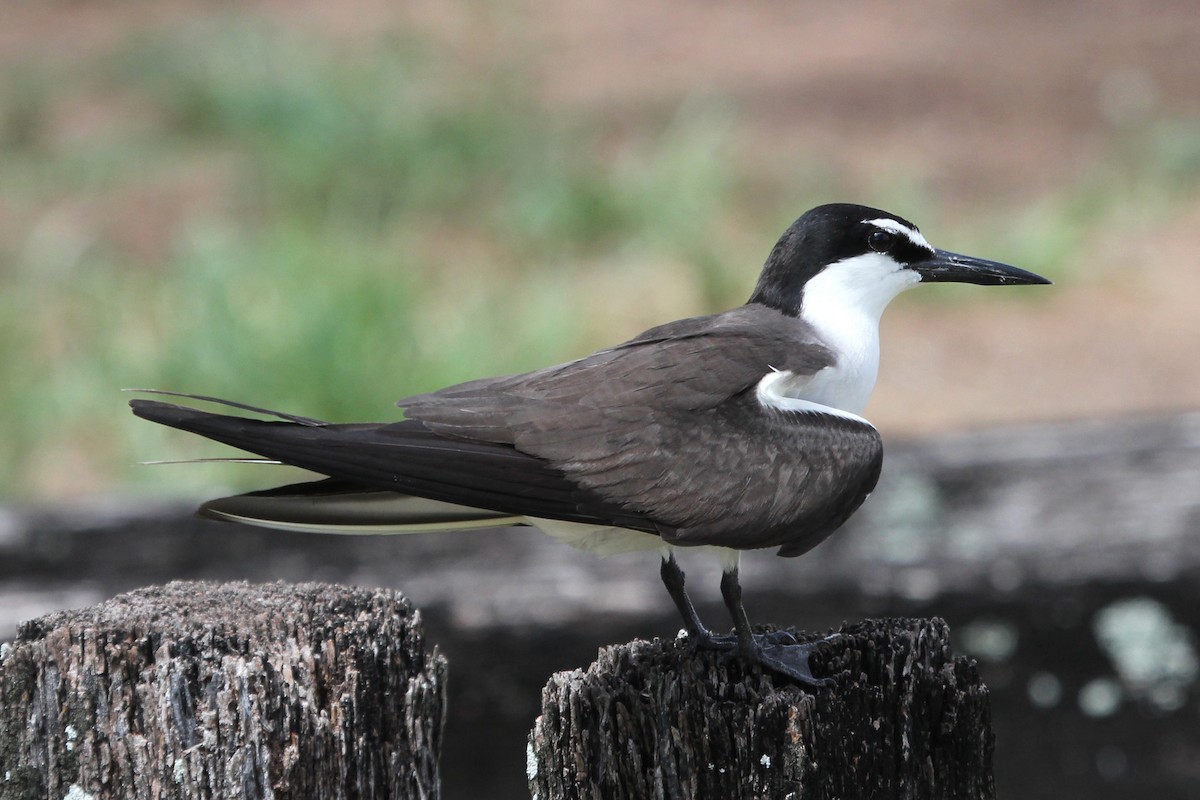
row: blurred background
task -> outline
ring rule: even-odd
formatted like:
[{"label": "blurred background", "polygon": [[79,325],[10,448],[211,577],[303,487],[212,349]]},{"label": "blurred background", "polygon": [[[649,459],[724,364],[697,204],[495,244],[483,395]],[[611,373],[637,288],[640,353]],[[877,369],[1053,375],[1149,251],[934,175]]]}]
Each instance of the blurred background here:
[{"label": "blurred background", "polygon": [[[457,381],[564,361],[666,321],[743,303],[777,234],[812,204],[841,200],[879,206],[915,221],[937,246],[1017,264],[1055,279],[1046,291],[928,287],[900,298],[884,317],[883,368],[868,414],[915,472],[962,478],[953,455],[928,467],[952,440],[994,465],[1006,440],[1030,443],[1022,452],[1094,462],[1109,429],[1137,420],[1120,463],[1136,471],[1164,451],[1169,495],[1138,494],[1148,509],[1178,503],[1171,550],[1148,521],[1136,553],[1169,553],[1176,569],[1154,573],[1158,620],[1181,637],[1179,602],[1196,613],[1191,543],[1200,529],[1200,421],[1200,265],[1200,15],[1188,0],[1142,5],[1109,0],[704,4],[667,0],[641,3],[383,0],[218,3],[189,0],[50,0],[6,6],[0,36],[0,463],[2,639],[27,617],[173,576],[394,583],[428,608],[434,633],[475,630],[460,659],[490,658],[503,647],[487,630],[499,620],[567,622],[554,580],[526,582],[530,597],[455,601],[404,583],[409,556],[455,568],[435,543],[348,543],[255,534],[187,521],[185,507],[211,493],[289,481],[294,475],[226,465],[138,467],[139,460],[228,455],[217,446],[132,419],[120,388],[144,386],[216,395],[330,420],[389,419],[394,399]],[[999,733],[999,788],[1028,797],[1118,796],[1158,774],[1162,796],[1200,797],[1199,699],[1188,681],[1163,705],[1125,705],[1092,750],[1062,757],[1017,752],[1031,724],[1088,737],[1096,719],[1023,718]],[[975,630],[976,656],[1014,632],[962,582],[956,604],[902,580],[872,594],[850,578],[810,617],[785,604],[786,619],[814,626],[862,613],[938,613]],[[653,567],[587,559],[517,531],[453,545],[524,553],[550,571],[618,582],[611,611],[646,636],[645,607],[673,626]],[[478,716],[450,724],[451,742],[505,708],[529,730],[548,668],[535,666],[472,698]],[[476,785],[445,759],[448,796],[521,796],[520,726]],[[1041,667],[991,673],[999,703],[1034,705]],[[849,572],[876,555],[868,519],[830,557]],[[1137,729],[1143,742],[1182,717],[1192,726],[1142,760],[1112,732]],[[610,628],[595,622],[554,669],[586,665]],[[1072,618],[1100,664],[1107,657],[1090,611]],[[920,504],[898,478],[896,513],[875,520],[881,532]],[[1055,556],[1065,565],[1090,546],[1079,525]],[[1053,544],[1045,514],[1012,545]],[[1118,570],[1105,579],[1135,600],[1154,593]],[[1023,584],[991,573],[990,589],[1014,602]],[[559,641],[535,625],[503,641]],[[1074,698],[1092,678],[1083,675],[1056,696]],[[1085,592],[1094,576],[1071,574],[1069,585]],[[761,568],[795,575],[796,562]],[[132,515],[143,533],[122,533]]]}]

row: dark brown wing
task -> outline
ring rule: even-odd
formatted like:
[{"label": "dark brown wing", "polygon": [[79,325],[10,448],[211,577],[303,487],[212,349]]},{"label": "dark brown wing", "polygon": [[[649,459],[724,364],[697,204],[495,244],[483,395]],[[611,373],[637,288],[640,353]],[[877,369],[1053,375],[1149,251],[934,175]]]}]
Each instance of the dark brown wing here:
[{"label": "dark brown wing", "polygon": [[544,460],[517,451],[510,446],[439,435],[420,422],[337,424],[315,421],[268,421],[220,414],[159,401],[131,400],[132,411],[139,417],[193,433],[346,482],[445,502],[517,515],[541,516],[593,524],[614,525],[657,533],[657,527],[642,515],[628,512],[585,489]]},{"label": "dark brown wing", "polygon": [[545,460],[575,483],[620,507],[656,521],[665,540],[682,545],[713,544],[744,548],[784,545],[789,554],[809,549],[835,528],[861,503],[876,481],[882,452],[878,434],[870,425],[838,416],[763,410],[753,392],[759,381],[773,369],[811,375],[832,363],[832,355],[801,321],[752,304],[720,315],[683,321],[656,328],[627,343],[574,362],[523,375],[472,382],[400,401],[408,416],[445,435],[512,445],[517,450]]},{"label": "dark brown wing", "polygon": [[831,354],[802,322],[754,304],[722,314],[677,322],[654,329],[622,345],[570,363],[522,375],[474,381],[401,401],[410,419],[401,422],[339,425],[283,415],[283,421],[266,421],[213,413],[156,401],[133,401],[137,415],[355,484],[504,513],[616,526],[651,532],[679,545],[717,544],[737,548],[781,546],[781,555],[796,555],[815,545],[852,513],[875,485],[881,456],[879,437],[870,424],[836,415],[764,409],[757,401],[754,387],[772,368],[808,376],[833,363]]}]

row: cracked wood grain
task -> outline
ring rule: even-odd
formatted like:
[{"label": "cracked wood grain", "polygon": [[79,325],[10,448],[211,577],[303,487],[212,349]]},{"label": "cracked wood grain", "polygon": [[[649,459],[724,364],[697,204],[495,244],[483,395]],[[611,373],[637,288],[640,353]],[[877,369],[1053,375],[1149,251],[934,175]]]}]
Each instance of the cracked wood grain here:
[{"label": "cracked wood grain", "polygon": [[989,698],[971,660],[952,656],[948,628],[942,620],[886,619],[868,621],[845,628],[814,657],[814,673],[840,676],[836,687],[811,691],[742,668],[737,661],[710,652],[690,653],[685,642],[641,641],[604,649],[589,669],[555,674],[543,691],[543,709],[529,738],[529,786],[535,800],[673,800],[685,798],[828,800],[857,797],[986,800],[994,798]]},{"label": "cracked wood grain", "polygon": [[407,600],[394,592],[319,585],[178,582],[123,594],[97,606],[54,614],[26,623],[0,660],[0,798],[187,798],[439,798],[438,764],[445,704],[445,660],[425,647],[419,617]]}]

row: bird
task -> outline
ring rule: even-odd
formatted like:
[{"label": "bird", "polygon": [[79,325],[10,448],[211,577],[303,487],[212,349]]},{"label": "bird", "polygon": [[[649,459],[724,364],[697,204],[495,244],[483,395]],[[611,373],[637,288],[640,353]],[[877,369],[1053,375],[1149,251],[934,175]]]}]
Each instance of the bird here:
[{"label": "bird", "polygon": [[[1018,267],[934,248],[911,221],[868,206],[835,202],[810,209],[789,226],[774,245],[746,304],[718,313],[669,322],[579,359],[527,373],[474,380],[396,401],[404,416],[391,422],[333,423],[207,396],[161,391],[172,400],[133,398],[131,411],[139,417],[203,436],[256,455],[256,460],[293,465],[323,476],[316,480],[208,501],[197,512],[205,517],[288,530],[389,534],[529,524],[579,549],[603,555],[636,550],[659,551],[661,580],[680,614],[690,647],[722,653],[807,687],[829,686],[834,679],[814,676],[809,658],[822,641],[802,643],[785,631],[754,632],[743,604],[739,568],[741,552],[774,547],[779,556],[798,557],[826,539],[858,509],[877,485],[883,454],[881,435],[863,414],[878,375],[880,317],[891,299],[918,284],[944,282],[990,285],[1047,285],[1050,280]],[[705,627],[693,605],[675,552],[700,547],[721,562],[720,590],[734,627],[728,636]],[[198,400],[222,405],[220,413],[196,408]]]}]

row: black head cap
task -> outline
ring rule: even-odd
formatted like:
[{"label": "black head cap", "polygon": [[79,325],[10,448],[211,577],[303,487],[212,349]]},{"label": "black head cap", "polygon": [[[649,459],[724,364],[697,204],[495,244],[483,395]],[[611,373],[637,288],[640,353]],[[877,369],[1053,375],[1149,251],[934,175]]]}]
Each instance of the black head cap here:
[{"label": "black head cap", "polygon": [[867,223],[883,219],[891,220],[914,232],[918,230],[911,222],[885,211],[861,205],[838,203],[819,206],[800,216],[782,235],[768,257],[749,302],[761,303],[792,316],[798,315],[802,306],[804,285],[828,265],[869,252],[885,252],[880,248],[886,245],[888,254],[900,263],[914,262],[930,256],[931,250],[904,236],[891,236],[886,243],[872,240],[872,235],[881,233],[879,227]]}]

